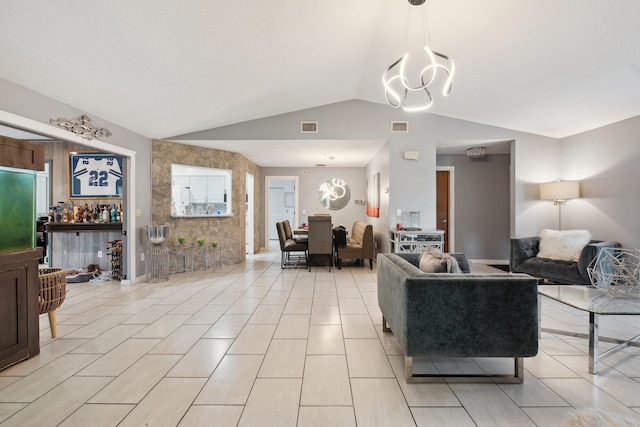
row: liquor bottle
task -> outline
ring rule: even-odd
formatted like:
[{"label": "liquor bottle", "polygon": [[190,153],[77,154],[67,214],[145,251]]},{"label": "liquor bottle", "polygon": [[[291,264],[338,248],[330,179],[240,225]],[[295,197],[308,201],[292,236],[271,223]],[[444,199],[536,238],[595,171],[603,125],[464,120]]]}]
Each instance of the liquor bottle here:
[{"label": "liquor bottle", "polygon": [[111,222],[115,222],[117,221],[117,217],[116,204],[114,203],[111,208],[110,215],[110,220]]},{"label": "liquor bottle", "polygon": [[68,204],[68,222],[70,223],[74,223],[75,221],[75,214],[74,205],[72,201],[69,201]]},{"label": "liquor bottle", "polygon": [[58,203],[55,209],[55,222],[58,223],[62,222],[63,206],[63,202],[58,202]]},{"label": "liquor bottle", "polygon": [[122,211],[121,204],[118,204],[116,214],[116,220],[117,222],[121,222],[122,220]]},{"label": "liquor bottle", "polygon": [[64,206],[62,210],[62,222],[64,223],[68,223],[69,221],[69,215],[68,208],[66,204],[64,204]]},{"label": "liquor bottle", "polygon": [[106,223],[110,222],[109,221],[110,216],[109,214],[108,207],[107,205],[103,205],[102,208],[102,221]]}]

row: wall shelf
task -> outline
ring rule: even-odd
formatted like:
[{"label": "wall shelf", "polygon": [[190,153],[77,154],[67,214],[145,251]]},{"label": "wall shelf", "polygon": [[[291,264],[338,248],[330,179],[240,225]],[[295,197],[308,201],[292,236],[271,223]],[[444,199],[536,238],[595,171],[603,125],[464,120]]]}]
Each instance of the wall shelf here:
[{"label": "wall shelf", "polygon": [[45,226],[47,232],[93,232],[116,231],[122,231],[122,222],[114,222],[112,223],[47,223]]}]

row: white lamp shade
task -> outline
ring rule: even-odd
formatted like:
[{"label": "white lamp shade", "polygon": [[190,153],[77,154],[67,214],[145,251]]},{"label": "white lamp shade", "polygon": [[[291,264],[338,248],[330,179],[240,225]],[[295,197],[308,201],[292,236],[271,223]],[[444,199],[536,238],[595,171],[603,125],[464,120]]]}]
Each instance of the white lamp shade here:
[{"label": "white lamp shade", "polygon": [[579,181],[557,181],[553,182],[540,184],[540,199],[545,200],[566,200],[580,197],[579,185]]}]

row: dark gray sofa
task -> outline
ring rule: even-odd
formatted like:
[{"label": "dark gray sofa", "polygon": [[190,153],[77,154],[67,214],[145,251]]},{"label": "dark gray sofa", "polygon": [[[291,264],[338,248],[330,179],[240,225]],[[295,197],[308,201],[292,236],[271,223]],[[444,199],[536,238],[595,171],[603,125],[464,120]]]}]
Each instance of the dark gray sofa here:
[{"label": "dark gray sofa", "polygon": [[383,331],[392,331],[405,354],[405,374],[407,382],[426,381],[443,381],[438,375],[413,374],[413,357],[505,357],[514,358],[514,375],[488,375],[489,379],[507,382],[523,382],[523,357],[535,356],[538,350],[537,279],[523,274],[470,274],[465,255],[457,255],[461,269],[468,272],[460,274],[438,273],[424,273],[418,268],[420,254],[394,254],[384,253],[377,256],[377,275],[378,301],[383,317]]},{"label": "dark gray sofa", "polygon": [[593,240],[583,248],[577,262],[539,258],[536,256],[539,249],[539,237],[528,237],[524,238],[517,238],[511,239],[510,250],[510,269],[512,272],[528,274],[537,277],[559,283],[583,285],[591,284],[587,273],[587,268],[589,264],[599,253],[602,249],[620,247],[620,243]]}]

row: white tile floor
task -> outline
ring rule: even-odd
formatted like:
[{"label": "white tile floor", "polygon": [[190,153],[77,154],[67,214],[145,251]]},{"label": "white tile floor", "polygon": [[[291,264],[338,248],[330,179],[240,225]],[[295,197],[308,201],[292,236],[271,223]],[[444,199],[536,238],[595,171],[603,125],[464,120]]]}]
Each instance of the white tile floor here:
[{"label": "white tile floor", "polygon": [[[115,282],[70,284],[67,299],[58,313],[58,339],[51,339],[46,315],[41,317],[41,355],[0,372],[0,426],[346,426],[561,426],[574,409],[595,408],[640,420],[640,348],[630,348],[605,360],[597,377],[587,373],[587,343],[584,339],[542,334],[539,356],[525,360],[525,383],[520,385],[472,384],[406,384],[402,377],[404,359],[391,333],[381,333],[381,315],[377,306],[375,269],[351,265],[329,272],[326,267],[281,271],[278,251],[253,256],[241,265],[225,266],[216,272],[173,275],[167,283],[142,283],[127,287]],[[586,332],[586,314],[544,299],[543,326]],[[423,361],[423,368],[467,372],[508,370],[512,363],[499,360],[455,360]],[[601,335],[630,336],[640,330],[639,317],[601,317]]]}]

